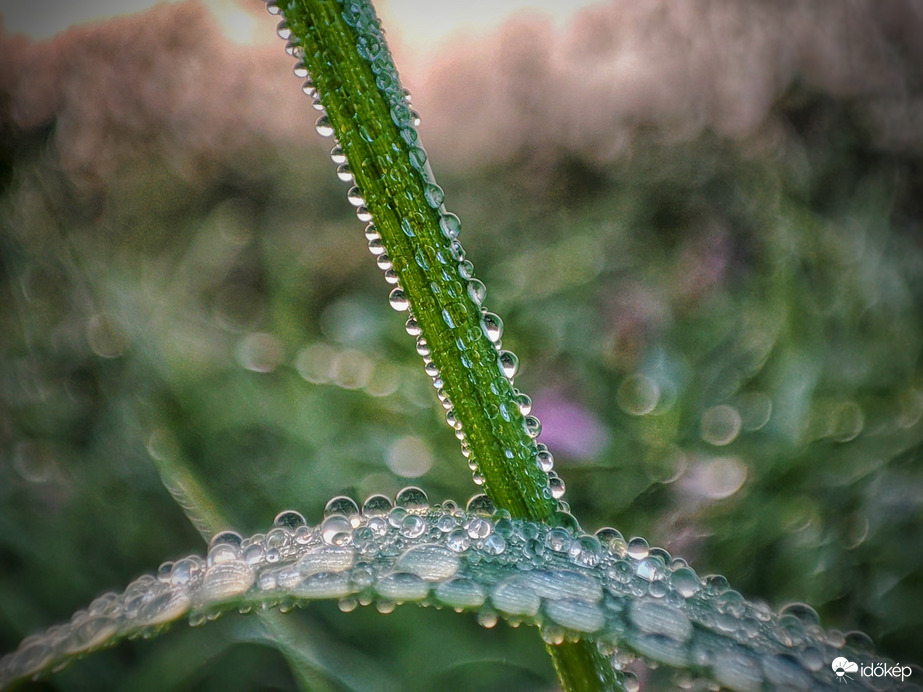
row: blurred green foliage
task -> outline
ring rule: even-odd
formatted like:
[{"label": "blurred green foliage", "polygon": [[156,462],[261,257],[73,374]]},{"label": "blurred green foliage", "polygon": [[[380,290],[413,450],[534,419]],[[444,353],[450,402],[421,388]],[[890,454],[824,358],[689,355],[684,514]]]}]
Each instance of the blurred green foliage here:
[{"label": "blurred green foliage", "polygon": [[[730,141],[707,132],[690,141],[667,143],[657,131],[637,130],[625,156],[610,164],[553,145],[523,149],[511,161],[439,176],[451,209],[463,219],[465,246],[489,289],[488,304],[506,321],[506,342],[523,360],[518,386],[532,394],[575,514],[588,530],[609,524],[689,559],[701,574],[720,572],[741,592],[779,607],[794,600],[814,604],[828,627],[866,630],[894,660],[913,659],[923,647],[923,479],[921,475],[923,300],[920,158],[879,150],[848,102],[796,86],[775,108],[788,136],[775,147]],[[469,475],[399,318],[386,308],[386,290],[330,165],[312,140],[282,148],[256,137],[193,168],[179,166],[153,137],[105,177],[84,177],[60,164],[55,124],[5,138],[0,206],[0,637],[4,649],[164,561],[205,546],[162,482],[158,468],[185,468],[216,498],[214,510],[244,534],[262,529],[285,507],[317,519],[329,497],[342,493],[358,498],[420,484],[434,501],[473,494]],[[555,684],[538,637],[502,626],[486,632],[468,617],[404,607],[388,617],[364,610],[346,616],[327,603],[289,614],[318,689],[528,689]],[[96,654],[36,686],[49,689],[292,689],[295,680],[263,624],[253,617],[226,617],[219,623]]]}]

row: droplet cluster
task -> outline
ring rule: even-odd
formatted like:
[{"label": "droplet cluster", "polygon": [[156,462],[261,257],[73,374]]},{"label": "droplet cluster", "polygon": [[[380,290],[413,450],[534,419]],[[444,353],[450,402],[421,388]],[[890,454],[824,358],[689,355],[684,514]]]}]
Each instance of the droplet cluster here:
[{"label": "droplet cluster", "polygon": [[[879,661],[866,635],[823,630],[812,608],[796,603],[775,614],[767,606],[748,602],[720,576],[701,578],[683,561],[637,537],[627,541],[616,529],[604,528],[591,535],[578,530],[511,519],[507,511],[495,511],[485,495],[474,496],[464,508],[451,501],[431,506],[422,489],[408,486],[392,500],[382,495],[371,495],[361,506],[347,496],[334,497],[327,505],[321,523],[311,527],[298,511],[282,511],[267,531],[245,538],[233,531],[222,531],[212,538],[205,558],[191,556],[161,565],[156,574],[137,578],[121,594],[105,593],[69,621],[23,641],[17,651],[0,659],[0,686],[46,671],[123,637],[149,636],[179,617],[198,625],[228,610],[276,607],[286,610],[318,599],[336,599],[344,612],[372,604],[385,614],[404,602],[477,613],[480,624],[491,628],[501,618],[515,626],[522,623],[540,626],[544,639],[553,644],[584,638],[594,641],[619,670],[639,656],[652,664],[665,664],[743,692],[773,689],[808,691],[834,689],[837,681],[829,665],[841,655],[860,665]],[[857,689],[878,689],[857,678],[849,683]],[[908,682],[893,689],[919,690]]]},{"label": "droplet cluster", "polygon": [[[474,268],[458,239],[461,229],[459,217],[445,209],[443,191],[435,180],[417,131],[421,116],[413,109],[410,92],[402,87],[379,21],[370,2],[345,2],[341,3],[343,20],[357,32],[357,53],[369,63],[378,89],[390,105],[391,118],[406,146],[404,155],[414,175],[419,177],[426,204],[436,212],[445,247],[428,254],[420,249],[413,259],[423,271],[438,263],[447,276],[458,281],[464,294],[453,297],[450,305],[441,311],[446,327],[458,333],[458,341],[469,345],[485,338],[493,346],[499,377],[493,388],[514,401],[523,421],[525,452],[547,479],[544,491],[547,499],[559,501],[562,512],[568,509],[564,502],[565,484],[553,469],[553,456],[545,446],[534,442],[542,430],[539,420],[530,414],[531,400],[512,385],[519,368],[519,360],[514,353],[502,347],[503,321],[485,307],[486,287],[474,274]],[[359,219],[366,224],[365,234],[368,247],[390,286],[389,303],[394,310],[407,313],[406,330],[416,341],[417,350],[446,412],[446,420],[459,440],[476,484],[483,485],[486,480],[468,443],[465,430],[444,387],[444,383],[422,330],[411,309],[411,304],[369,209],[362,191],[355,183],[355,178],[310,74],[297,39],[284,19],[279,25],[279,35],[288,42],[286,50],[298,60],[293,70],[296,76],[305,80],[302,88],[320,114],[315,127],[320,136],[333,138],[335,143],[330,155],[340,179],[350,185],[347,196]],[[479,328],[468,334],[463,327],[471,311],[479,311]],[[409,238],[417,234],[411,219],[403,218],[401,228]],[[460,359],[483,359],[477,350],[465,346]],[[511,421],[511,411],[502,405],[493,415]],[[269,0],[267,8],[272,15],[282,12],[275,0]],[[374,136],[365,124],[363,138],[371,142]],[[383,166],[386,175],[394,169],[393,160],[387,159],[392,164]]]}]

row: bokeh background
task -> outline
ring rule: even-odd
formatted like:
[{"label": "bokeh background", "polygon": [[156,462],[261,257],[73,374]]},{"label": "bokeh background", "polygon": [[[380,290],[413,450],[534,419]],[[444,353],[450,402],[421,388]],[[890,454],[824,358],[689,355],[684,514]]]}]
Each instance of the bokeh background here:
[{"label": "bokeh background", "polygon": [[[864,630],[895,660],[918,663],[923,646],[923,227],[923,8],[912,0],[600,2],[558,13],[511,3],[392,3],[379,4],[399,67],[423,118],[422,137],[451,209],[463,219],[463,241],[523,367],[516,383],[533,397],[575,513],[588,530],[608,524],[685,557],[703,574],[722,573],[741,593],[779,607],[796,600],[813,604],[827,627]],[[5,5],[0,48],[0,647],[3,651],[165,560],[205,548],[202,538],[168,489],[181,477],[203,489],[189,510],[216,513],[244,534],[264,529],[280,509],[295,508],[317,521],[328,498],[343,492],[356,498],[420,484],[434,501],[469,497],[475,488],[398,315],[386,307],[387,290],[313,125],[315,116],[261,2],[179,2],[64,29],[62,25],[119,9],[88,0],[66,5],[95,10],[72,18],[61,3]],[[318,689],[555,689],[553,674],[535,631],[477,627],[473,617],[404,606],[386,617],[366,608],[345,616],[332,604],[314,604],[269,628],[256,617],[228,616],[199,629],[178,625],[161,638],[127,643],[75,663],[33,689],[288,690],[296,687],[293,665]],[[667,688],[670,676],[639,670],[648,690]]]}]

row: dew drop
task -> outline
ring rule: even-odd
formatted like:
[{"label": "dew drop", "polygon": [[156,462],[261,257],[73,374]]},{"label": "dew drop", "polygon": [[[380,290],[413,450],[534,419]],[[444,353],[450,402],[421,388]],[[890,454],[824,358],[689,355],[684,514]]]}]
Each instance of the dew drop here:
[{"label": "dew drop", "polygon": [[639,372],[625,379],[617,390],[616,400],[621,409],[632,415],[640,416],[652,413],[659,403],[661,394],[659,385],[651,378]]},{"label": "dew drop", "polygon": [[407,319],[405,323],[405,329],[410,336],[418,336],[422,334],[422,330],[415,318],[412,316]]},{"label": "dew drop", "polygon": [[420,147],[411,147],[409,154],[410,163],[412,167],[420,171],[424,169],[427,159],[427,155],[424,149]]},{"label": "dew drop", "polygon": [[532,401],[529,396],[517,390],[515,393],[515,402],[521,414],[525,416],[531,413],[532,407]]},{"label": "dew drop", "polygon": [[405,311],[409,309],[410,304],[404,292],[400,287],[396,287],[391,292],[389,296],[389,302],[392,308],[397,311]]},{"label": "dew drop", "polygon": [[307,522],[302,514],[294,510],[286,510],[281,512],[274,518],[273,527],[288,529],[293,531],[301,526],[305,526]]},{"label": "dew drop", "polygon": [[421,578],[414,574],[403,572],[395,572],[381,578],[375,585],[375,590],[383,597],[397,602],[418,601],[426,597],[429,590],[428,584]]},{"label": "dew drop", "polygon": [[424,196],[427,203],[431,208],[438,209],[444,202],[445,196],[441,187],[433,183],[427,183],[424,188]]},{"label": "dew drop", "polygon": [[333,498],[327,502],[323,513],[325,518],[334,515],[342,515],[348,518],[359,516],[359,508],[356,502],[352,498],[342,495]]},{"label": "dew drop", "polygon": [[478,608],[486,601],[486,594],[483,587],[475,581],[468,579],[458,578],[439,584],[435,590],[435,597],[444,604],[454,608]]},{"label": "dew drop", "polygon": [[426,531],[427,527],[426,521],[421,517],[415,514],[408,514],[402,519],[400,530],[400,534],[406,538],[414,539],[419,537]]},{"label": "dew drop", "polygon": [[670,577],[670,583],[683,598],[689,598],[699,591],[701,587],[701,583],[697,574],[690,567],[681,567],[673,572]]},{"label": "dew drop", "polygon": [[377,494],[369,497],[364,503],[362,509],[363,516],[368,517],[383,517],[387,515],[393,507],[392,501],[385,495]]},{"label": "dew drop", "polygon": [[277,35],[284,40],[288,40],[292,36],[292,32],[288,25],[287,21],[283,19],[277,26]]},{"label": "dew drop", "polygon": [[533,439],[538,437],[543,429],[541,423],[536,417],[529,415],[524,418],[524,424],[527,434]]},{"label": "dew drop", "polygon": [[[440,215],[439,223],[443,235],[450,240],[457,238],[460,233],[461,227],[461,222],[456,214],[449,212],[445,212]],[[470,275],[463,278],[470,279]]]},{"label": "dew drop", "polygon": [[490,593],[491,601],[497,609],[509,615],[518,615],[530,617],[534,617],[538,612],[541,602],[539,595],[525,585],[519,577],[511,577],[496,585]]},{"label": "dew drop", "polygon": [[470,540],[465,530],[459,528],[453,530],[446,536],[445,543],[448,548],[453,551],[458,553],[466,551],[470,544]]},{"label": "dew drop", "polygon": [[254,584],[256,579],[253,570],[246,562],[239,560],[234,560],[210,566],[206,571],[203,578],[202,587],[203,593],[208,601],[222,600],[238,596],[244,593]]},{"label": "dew drop", "polygon": [[605,618],[603,612],[598,606],[576,599],[567,599],[549,602],[546,607],[546,614],[559,625],[573,631],[591,633],[601,629],[605,623]]},{"label": "dew drop", "polygon": [[346,545],[351,541],[351,535],[352,527],[349,521],[345,516],[339,515],[332,515],[324,519],[320,527],[321,536],[324,542],[329,545],[341,546]]},{"label": "dew drop", "polygon": [[354,182],[354,177],[348,163],[343,163],[338,166],[336,172],[337,176],[341,181],[346,182]]},{"label": "dew drop", "polygon": [[498,355],[498,363],[505,377],[511,380],[516,376],[519,368],[519,361],[517,356],[510,351],[503,350]]},{"label": "dew drop", "polygon": [[681,610],[659,601],[645,600],[633,601],[630,611],[630,617],[634,625],[643,632],[650,634],[662,635],[678,642],[686,642],[692,635],[693,630],[691,621]]},{"label": "dew drop", "polygon": [[[395,563],[395,568],[401,571],[411,573],[429,582],[443,581],[452,577],[457,573],[461,566],[461,561],[455,552],[435,544],[426,544],[413,547],[402,554]],[[412,518],[424,521],[419,517],[412,515],[408,515],[407,519]]]},{"label": "dew drop", "polygon": [[327,115],[326,114],[319,117],[316,122],[315,127],[318,134],[323,137],[331,137],[334,133],[334,129]]},{"label": "dew drop", "polygon": [[629,557],[638,560],[646,558],[649,554],[649,544],[643,537],[634,537],[628,542],[627,551]]},{"label": "dew drop", "polygon": [[330,157],[333,162],[338,165],[346,163],[347,159],[340,145],[335,145],[332,149],[330,153]]},{"label": "dew drop", "polygon": [[548,485],[553,499],[559,500],[564,497],[566,490],[565,482],[559,477],[549,473],[548,481]]},{"label": "dew drop", "polygon": [[482,330],[489,340],[493,343],[499,342],[502,337],[503,331],[503,321],[494,313],[487,312],[482,315],[480,325]]},{"label": "dew drop", "polygon": [[728,405],[718,405],[710,408],[703,414],[701,424],[701,436],[704,441],[715,446],[724,446],[729,444],[737,438],[741,430],[742,424],[741,416],[735,407]]},{"label": "dew drop", "polygon": [[395,499],[396,506],[404,509],[409,512],[421,512],[426,511],[429,507],[428,497],[423,490],[415,486],[408,486],[399,491]]},{"label": "dew drop", "polygon": [[470,514],[476,514],[486,516],[492,515],[495,511],[495,507],[491,499],[486,494],[480,493],[472,496],[468,501],[466,505],[466,512]]},{"label": "dew drop", "polygon": [[473,278],[468,280],[467,291],[470,298],[479,308],[487,296],[486,286],[480,280]]},{"label": "dew drop", "polygon": [[361,191],[358,186],[352,186],[347,193],[347,198],[350,204],[356,207],[364,206],[366,203]]},{"label": "dew drop", "polygon": [[536,455],[536,464],[541,471],[548,473],[552,471],[554,464],[554,458],[550,451],[544,449],[538,451]]}]

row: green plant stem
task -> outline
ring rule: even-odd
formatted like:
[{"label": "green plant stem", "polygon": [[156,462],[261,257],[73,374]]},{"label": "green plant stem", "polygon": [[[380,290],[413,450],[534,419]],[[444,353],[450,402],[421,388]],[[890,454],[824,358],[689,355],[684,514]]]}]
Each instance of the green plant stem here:
[{"label": "green plant stem", "polygon": [[[514,517],[553,523],[557,506],[549,491],[546,475],[535,464],[535,445],[528,433],[511,384],[501,370],[496,349],[481,327],[481,306],[470,295],[467,279],[458,272],[464,251],[440,228],[441,198],[433,203],[433,193],[442,196],[425,161],[390,54],[377,30],[379,25],[371,5],[364,1],[341,4],[334,0],[295,0],[280,6],[295,43],[303,50],[303,60],[316,87],[327,118],[340,145],[431,354],[472,457],[484,479],[484,489],[497,507],[507,509]],[[618,689],[613,670],[592,643],[579,643],[548,647],[561,682],[566,690]]]}]

